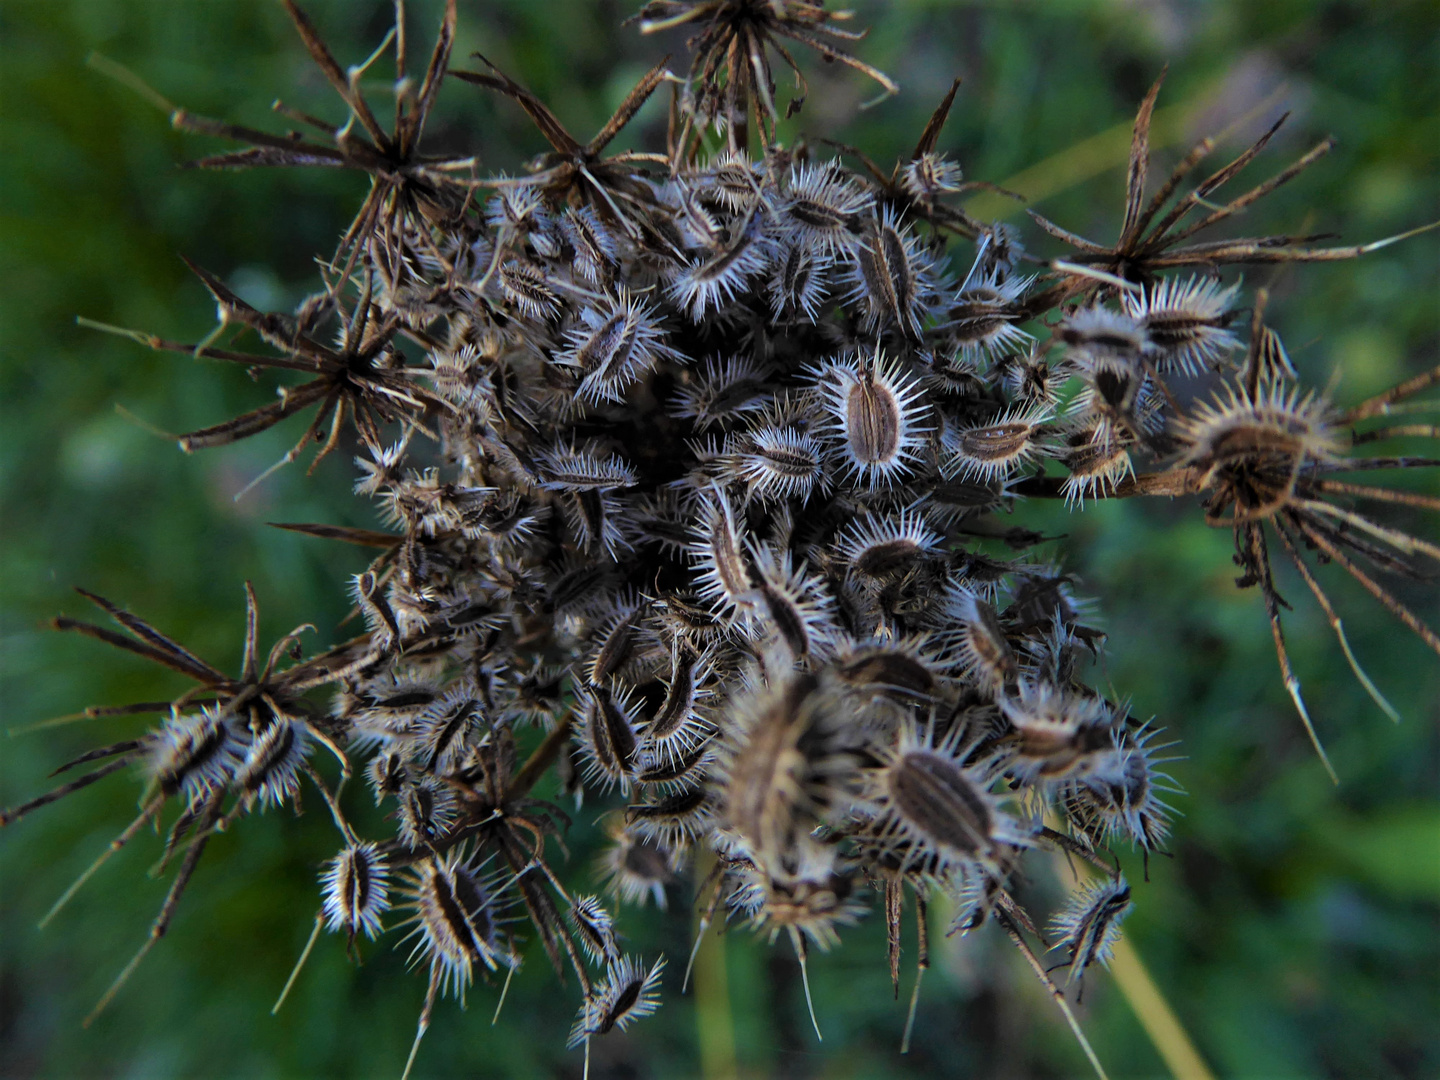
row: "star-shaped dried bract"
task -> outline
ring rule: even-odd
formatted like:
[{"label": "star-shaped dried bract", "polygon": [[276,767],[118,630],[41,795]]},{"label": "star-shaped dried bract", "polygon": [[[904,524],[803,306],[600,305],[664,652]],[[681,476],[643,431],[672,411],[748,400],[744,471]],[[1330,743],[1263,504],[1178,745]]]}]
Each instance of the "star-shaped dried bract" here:
[{"label": "star-shaped dried bract", "polygon": [[[1364,245],[1333,247],[1309,247],[1320,236],[1282,235],[1190,242],[1197,234],[1235,216],[1291,180],[1332,150],[1336,141],[1328,136],[1278,174],[1218,206],[1210,198],[1246,168],[1261,152],[1290,116],[1285,114],[1239,156],[1206,178],[1162,213],[1187,176],[1215,149],[1215,139],[1207,136],[1194,146],[1149,200],[1145,196],[1150,160],[1149,133],[1154,109],[1164,78],[1163,72],[1147,93],[1135,120],[1127,172],[1123,222],[1116,243],[1108,247],[1089,240],[1059,226],[1031,210],[1030,215],[1048,234],[1077,249],[1060,268],[1074,275],[1058,288],[1072,292],[1086,288],[1082,280],[1087,270],[1129,281],[1151,282],[1163,271],[1195,266],[1209,270],[1219,266],[1331,261],[1355,258],[1402,238],[1394,237]],[[1054,289],[1035,297],[1037,303],[1054,303]],[[1210,212],[1186,224],[1185,219],[1199,207]]]},{"label": "star-shaped dried bract", "polygon": [[363,444],[376,449],[382,445],[381,423],[420,424],[428,410],[450,408],[444,400],[416,384],[393,340],[402,329],[402,318],[396,311],[385,312],[373,302],[368,275],[353,311],[339,309],[343,332],[338,347],[328,347],[312,337],[306,319],[295,320],[255,310],[207,270],[185,260],[215,298],[223,324],[240,323],[289,355],[277,357],[215,349],[209,345],[187,346],[150,338],[151,346],[238,362],[257,368],[273,367],[304,372],[315,377],[295,387],[281,388],[279,400],[222,423],[181,435],[180,447],[187,452],[231,443],[266,430],[288,417],[318,403],[315,419],[280,464],[292,462],[312,440],[320,447],[315,465],[336,447],[347,414]]},{"label": "star-shaped dried bract", "polygon": [[[447,0],[443,21],[426,70],[418,89],[406,73],[403,4],[396,2],[396,27],[369,61],[347,70],[342,69],[303,10],[291,0],[282,0],[310,54],[350,110],[348,120],[338,128],[312,116],[276,105],[287,115],[329,136],[334,145],[304,140],[296,131],[285,137],[176,110],[171,119],[176,128],[250,144],[250,149],[206,157],[193,163],[193,167],[234,169],[262,166],[325,166],[355,169],[369,175],[372,186],[341,242],[334,263],[345,260],[341,278],[348,277],[358,253],[375,237],[388,257],[383,263],[394,265],[405,242],[428,237],[429,228],[462,229],[470,201],[468,189],[453,179],[450,171],[471,166],[473,159],[419,154],[419,144],[448,65],[457,15],[456,0]],[[359,87],[362,77],[392,39],[395,43],[396,101],[393,130],[385,131]]]},{"label": "star-shaped dried bract", "polygon": [[884,73],[843,50],[837,43],[859,42],[867,33],[846,30],[834,24],[850,16],[804,0],[650,0],[636,17],[643,33],[652,33],[684,25],[700,24],[700,30],[686,42],[693,55],[687,78],[690,120],[701,129],[710,124],[724,125],[731,150],[745,150],[748,142],[748,125],[752,112],[766,145],[774,141],[774,125],[779,115],[774,101],[775,85],[770,50],[775,52],[796,77],[797,95],[787,108],[787,117],[800,109],[808,89],[797,63],[780,39],[797,42],[813,48],[828,61],[838,61],[870,77],[882,86],[885,97],[898,93],[898,86]]},{"label": "star-shaped dried bract", "polygon": [[517,102],[535,124],[553,150],[534,161],[531,175],[515,183],[533,186],[561,205],[590,206],[634,236],[641,234],[637,217],[643,222],[656,208],[653,190],[636,177],[634,167],[643,163],[669,165],[667,156],[633,150],[605,156],[604,151],[668,76],[666,56],[640,79],[598,133],[587,143],[581,144],[537,96],[499,70],[489,59],[477,53],[476,57],[490,69],[491,74],[454,70],[452,76],[499,92]]},{"label": "star-shaped dried bract", "polygon": [[275,642],[262,667],[258,647],[258,611],[254,591],[247,581],[244,650],[239,676],[228,676],[144,620],[98,595],[79,589],[80,594],[110,615],[130,636],[68,616],[54,619],[52,627],[98,639],[189,677],[197,685],[171,701],[86,710],[81,716],[165,714],[165,723],[147,734],[89,751],[55,771],[109,758],[105,765],[0,815],[1,827],[128,766],[139,765],[149,779],[139,814],[53,905],[41,925],[45,925],[110,858],[177,799],[184,807],[167,831],[161,866],[185,843],[185,856],[146,940],[91,1013],[86,1024],[107,1006],[148,952],[166,932],[209,838],[258,805],[298,799],[301,777],[309,777],[342,822],[331,792],[306,760],[309,738],[323,743],[338,757],[347,776],[349,763],[333,740],[327,719],[302,697],[309,689],[329,683],[367,656],[367,642],[361,638],[282,671],[277,666],[287,654],[299,660],[298,636],[313,627],[301,626]]}]

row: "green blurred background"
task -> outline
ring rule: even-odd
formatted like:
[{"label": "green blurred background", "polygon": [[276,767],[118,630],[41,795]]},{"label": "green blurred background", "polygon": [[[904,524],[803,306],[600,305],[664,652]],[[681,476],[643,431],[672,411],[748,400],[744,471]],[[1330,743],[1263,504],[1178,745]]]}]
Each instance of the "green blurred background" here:
[{"label": "green blurred background", "polygon": [[[316,648],[341,637],[345,580],[365,554],[266,528],[266,520],[376,524],[349,492],[350,462],[337,453],[308,478],[294,465],[236,504],[231,497],[299,437],[298,421],[236,446],[189,457],[117,412],[118,405],[162,431],[192,430],[272,399],[273,383],[77,328],[76,314],[193,341],[211,329],[214,308],[176,256],[186,253],[262,307],[290,307],[315,286],[312,256],[329,250],[364,192],[361,179],[319,171],[194,174],[176,165],[223,146],[170,131],[161,112],[84,64],[99,49],[190,110],[277,130],[272,98],[341,121],[337,104],[273,0],[2,0],[0,7],[0,364],[3,557],[0,670],[6,728],[96,704],[174,695],[184,684],[97,643],[38,629],[51,615],[85,613],[76,584],[123,602],[222,667],[239,664],[243,579],[256,584],[265,639],[314,621]],[[1182,741],[1173,859],[1156,859],[1125,930],[1202,1055],[1218,1075],[1249,1077],[1432,1077],[1440,1074],[1440,662],[1340,573],[1323,570],[1360,658],[1405,718],[1394,726],[1367,700],[1301,582],[1281,572],[1293,658],[1343,783],[1332,789],[1283,694],[1259,597],[1233,589],[1229,534],[1204,527],[1195,506],[1115,504],[1068,518],[1054,506],[1023,506],[1020,521],[1069,536],[1065,556],[1111,632],[1107,678]],[[861,5],[856,22],[874,28],[858,52],[902,84],[901,96],[857,115],[874,86],[803,51],[812,94],[788,133],[841,138],[886,163],[907,149],[954,74],[966,79],[941,144],[975,177],[1022,187],[1048,217],[1100,239],[1116,232],[1128,122],[1152,78],[1170,63],[1157,121],[1160,172],[1195,138],[1240,119],[1230,150],[1285,108],[1295,115],[1252,175],[1269,176],[1330,131],[1340,148],[1242,222],[1245,233],[1331,231],[1358,243],[1440,218],[1440,10],[1432,3],[1057,0],[1041,3]],[[107,1013],[87,1031],[79,1023],[142,939],[168,884],[145,874],[158,849],[145,835],[120,854],[44,933],[35,921],[133,813],[135,783],[118,776],[0,833],[0,1074],[7,1076],[399,1076],[425,987],[389,937],[353,966],[338,939],[324,938],[281,1015],[268,1010],[311,926],[317,866],[335,847],[325,813],[259,815],[213,843],[171,930]],[[897,1056],[904,1008],[891,999],[879,920],[871,918],[810,970],[825,1043],[809,1034],[792,960],[737,928],[712,953],[699,1009],[670,976],[659,1015],[595,1046],[596,1077],[686,1077],[719,1070],[732,1046],[743,1076],[1085,1076],[1085,1063],[1013,950],[991,931],[938,944],[909,1057]],[[1274,289],[1273,318],[1306,376],[1346,404],[1440,361],[1440,236],[1432,232],[1351,263],[1249,273]],[[462,0],[458,58],[478,49],[541,94],[582,139],[597,128],[645,67],[669,50],[684,64],[683,33],[646,38],[618,26],[630,4]],[[562,1049],[576,1001],[536,954],[516,979],[499,1026],[489,1026],[497,988],[474,987],[468,1012],[441,1002],[415,1075],[579,1076],[580,1056]],[[429,146],[480,153],[484,169],[514,171],[544,146],[515,106],[455,82],[443,91]],[[80,750],[140,730],[139,723],[92,721],[0,742],[0,805],[43,791],[46,773]],[[1163,1064],[1112,979],[1089,979],[1084,1022],[1114,1077],[1166,1076]],[[388,4],[313,0],[307,7],[343,64],[359,62],[386,31]],[[689,945],[688,897],[676,889],[668,916],[626,910],[620,924],[636,949],[667,952],[676,976]],[[439,0],[410,0],[413,67],[439,22]],[[572,832],[570,874],[585,880],[593,857],[587,806]],[[649,149],[664,142],[664,108],[657,100],[625,137]],[[1400,594],[1434,623],[1435,588],[1405,585]],[[1044,907],[1060,888],[1042,865],[1026,889]],[[1434,536],[1434,519],[1398,513],[1391,520]]]}]

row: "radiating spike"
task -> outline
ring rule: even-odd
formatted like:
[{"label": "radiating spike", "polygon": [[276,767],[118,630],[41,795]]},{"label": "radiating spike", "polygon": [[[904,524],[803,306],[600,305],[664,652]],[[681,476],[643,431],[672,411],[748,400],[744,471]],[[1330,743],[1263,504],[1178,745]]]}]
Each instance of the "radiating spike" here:
[{"label": "radiating spike", "polygon": [[278,1014],[307,961],[320,933],[324,919],[324,912],[322,908],[316,914],[312,931],[278,998],[271,1011],[273,1016]]}]

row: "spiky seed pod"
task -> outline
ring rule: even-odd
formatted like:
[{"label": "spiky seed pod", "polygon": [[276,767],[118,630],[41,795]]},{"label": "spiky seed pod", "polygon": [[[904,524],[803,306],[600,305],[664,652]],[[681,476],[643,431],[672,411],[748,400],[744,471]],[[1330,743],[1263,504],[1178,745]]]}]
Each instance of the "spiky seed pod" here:
[{"label": "spiky seed pod", "polygon": [[736,151],[725,151],[711,160],[706,171],[698,180],[705,198],[729,213],[744,213],[761,197],[763,178],[761,171],[747,156]]},{"label": "spiky seed pod", "polygon": [[751,561],[756,569],[752,629],[761,635],[772,632],[797,661],[807,657],[823,658],[832,652],[839,635],[834,600],[821,579],[810,574],[804,564],[795,567],[789,549],[778,551],[768,544],[750,546]]},{"label": "spiky seed pod", "polygon": [[959,290],[946,311],[946,320],[941,327],[946,339],[962,350],[963,357],[976,361],[1012,350],[1026,349],[1034,340],[1018,326],[1025,318],[1020,302],[1031,282],[1028,278],[1002,278],[992,274],[977,275],[972,272],[971,280]]},{"label": "spiky seed pod", "polygon": [[581,207],[569,207],[559,220],[560,233],[573,252],[573,264],[580,276],[592,284],[599,284],[609,277],[616,264],[619,248],[613,235],[593,206],[586,205]]},{"label": "spiky seed pod", "polygon": [[805,503],[816,490],[825,490],[826,451],[819,439],[797,426],[764,426],[746,433],[740,440],[734,455],[736,474],[747,484],[747,497],[763,502],[785,502],[795,498]]},{"label": "spiky seed pod", "polygon": [[1103,699],[1070,692],[1049,683],[1021,679],[1015,694],[1002,696],[998,705],[1013,731],[1003,740],[1007,751],[1006,768],[1027,783],[1057,780],[1088,773],[1096,767],[1096,757],[1111,748],[1119,722],[1116,714]]},{"label": "spiky seed pod", "polygon": [[772,398],[765,382],[768,374],[764,366],[749,357],[732,355],[723,357],[717,356],[707,359],[698,372],[687,373],[688,381],[677,389],[671,405],[672,414],[681,418],[693,418],[699,430],[730,422],[747,413],[763,410]]},{"label": "spiky seed pod", "polygon": [[1003,481],[1044,452],[1042,441],[1046,423],[1051,417],[1049,406],[1043,403],[1026,406],[1013,406],[997,419],[989,423],[961,428],[947,433],[944,443],[949,455],[945,463],[948,474],[974,478],[987,484]]},{"label": "spiky seed pod", "polygon": [[900,183],[902,190],[921,203],[932,203],[942,195],[957,191],[964,176],[960,166],[941,155],[931,152],[925,152],[903,166],[900,172]]},{"label": "spiky seed pod", "polygon": [[328,863],[321,877],[323,888],[323,907],[329,931],[344,929],[352,939],[362,932],[372,940],[382,931],[381,918],[389,908],[389,868],[384,856],[374,843],[352,842]]},{"label": "spiky seed pod", "polygon": [[667,793],[705,783],[709,766],[714,756],[710,747],[716,729],[696,717],[687,726],[698,731],[691,746],[683,751],[671,751],[664,748],[653,748],[648,738],[642,746],[640,767],[635,779],[641,784]]},{"label": "spiky seed pod", "polygon": [[217,708],[205,707],[198,713],[168,717],[151,738],[146,768],[151,780],[162,794],[170,797],[183,792],[191,801],[202,797],[229,783],[244,759],[244,746],[229,717]]},{"label": "spiky seed pod", "polygon": [[1086,498],[1102,498],[1111,493],[1126,477],[1134,475],[1134,465],[1128,448],[1108,423],[1094,423],[1072,432],[1066,439],[1066,450],[1060,455],[1069,473],[1063,486],[1066,503],[1083,507]]},{"label": "spiky seed pod", "polygon": [[676,647],[673,652],[668,678],[664,680],[666,693],[655,713],[645,723],[643,729],[645,755],[652,761],[674,763],[691,755],[699,744],[703,744],[714,730],[710,723],[700,715],[700,709],[715,696],[710,684],[715,674],[708,653],[697,653],[687,647]]},{"label": "spiky seed pod", "polygon": [[287,717],[275,716],[267,727],[254,736],[232,779],[232,785],[245,800],[258,800],[262,806],[279,805],[293,796],[300,786],[301,772],[309,752],[309,737],[303,724]]},{"label": "spiky seed pod", "polygon": [[878,579],[905,572],[918,561],[935,557],[941,550],[943,537],[929,526],[923,509],[916,505],[901,510],[898,515],[870,515],[853,522],[837,536],[834,547],[849,569],[865,577]]},{"label": "spiky seed pod", "polygon": [[888,695],[924,701],[930,699],[938,689],[940,678],[933,661],[923,653],[923,640],[899,642],[892,646],[866,645],[841,649],[832,669],[839,680],[847,686],[859,689],[872,689]]},{"label": "spiky seed pod", "polygon": [[482,704],[467,687],[461,686],[452,689],[423,713],[419,721],[415,750],[416,763],[425,772],[442,776],[452,772],[466,752],[471,736],[482,727]]},{"label": "spiky seed pod", "polygon": [[756,851],[774,857],[788,849],[798,833],[807,832],[843,800],[855,769],[845,726],[834,696],[816,676],[796,672],[770,689],[760,685],[734,704],[725,726],[726,742],[719,771],[723,781],[723,821]]},{"label": "spiky seed pod", "polygon": [[592,405],[623,401],[627,390],[660,362],[679,359],[679,355],[665,343],[666,337],[654,306],[631,296],[623,288],[616,295],[601,298],[598,303],[580,308],[578,323],[565,333],[567,347],[556,354],[556,362],[571,366],[583,375],[577,391],[581,398]]},{"label": "spiky seed pod", "polygon": [[642,803],[628,807],[626,813],[627,827],[638,837],[671,851],[683,850],[709,834],[718,817],[718,799],[700,777],[701,782],[665,795],[649,797]]},{"label": "spiky seed pod", "polygon": [[607,965],[619,959],[613,919],[609,911],[593,896],[582,896],[575,899],[568,912],[569,920],[576,931],[576,935],[589,960],[598,965]]},{"label": "spiky seed pod", "polygon": [[478,868],[454,852],[442,858],[428,859],[414,868],[414,878],[409,891],[416,927],[411,936],[420,937],[417,950],[427,954],[431,965],[440,972],[442,990],[459,996],[470,985],[475,967],[481,964],[493,971],[513,963],[499,932],[499,905],[495,890],[499,879],[485,877]]},{"label": "spiky seed pod", "polygon": [[1198,406],[1188,418],[1177,423],[1178,434],[1187,446],[1180,462],[1199,471],[1201,488],[1217,487],[1222,500],[1236,503],[1238,515],[1251,518],[1271,515],[1289,499],[1301,467],[1313,463],[1331,463],[1339,459],[1343,445],[1341,432],[1331,424],[1329,405],[1321,398],[1280,382],[1260,387],[1253,399],[1242,391],[1227,386],[1225,395]]},{"label": "spiky seed pod", "polygon": [[610,831],[612,842],[601,859],[599,869],[606,881],[608,890],[623,903],[641,907],[649,900],[662,910],[667,908],[666,887],[676,880],[677,858],[674,852],[651,840],[643,838],[633,831],[622,827]]},{"label": "spiky seed pod", "polygon": [[995,864],[1000,844],[1022,845],[1028,842],[1029,832],[1002,809],[999,799],[988,792],[993,778],[983,767],[967,763],[958,728],[937,741],[934,733],[913,722],[902,725],[896,743],[883,752],[878,766],[865,771],[865,809],[874,821],[868,833],[876,844],[893,852],[902,874],[911,867],[925,868],[933,877],[943,877],[952,867]]},{"label": "spiky seed pod", "polygon": [[497,276],[503,295],[523,317],[538,322],[547,322],[559,316],[565,302],[540,268],[522,262],[510,261],[501,266]]},{"label": "spiky seed pod", "polygon": [[772,316],[777,321],[794,318],[802,318],[813,324],[820,318],[822,306],[828,296],[830,274],[834,264],[832,257],[801,244],[795,244],[776,261],[768,285],[768,297]]},{"label": "spiky seed pod", "polygon": [[767,934],[772,943],[781,932],[791,933],[826,951],[839,943],[839,928],[857,922],[866,909],[857,899],[853,869],[841,866],[835,847],[803,836],[786,856],[742,872],[741,883],[729,901],[731,908],[746,915],[755,929]]},{"label": "spiky seed pod", "polygon": [[440,838],[455,818],[457,811],[457,800],[452,790],[427,777],[417,782],[407,783],[399,792],[399,835],[409,847],[427,848]]},{"label": "spiky seed pod", "polygon": [[638,958],[626,956],[609,965],[605,979],[583,1003],[567,1044],[568,1048],[574,1048],[592,1037],[606,1034],[615,1029],[623,1031],[634,1021],[653,1014],[660,1004],[658,988],[660,977],[665,965],[665,958],[661,957],[647,970]]},{"label": "spiky seed pod", "polygon": [[365,771],[378,807],[386,798],[397,796],[405,783],[407,776],[403,756],[398,752],[391,750],[375,754],[371,759]]},{"label": "spiky seed pod", "polygon": [[951,583],[945,595],[944,622],[939,638],[948,648],[960,673],[992,697],[999,695],[1018,675],[1018,666],[1014,651],[991,604],[965,586]]},{"label": "spiky seed pod", "polygon": [[697,508],[695,538],[689,549],[690,558],[694,562],[699,596],[716,610],[726,613],[749,610],[754,604],[755,579],[746,549],[746,536],[742,533],[735,509],[721,489],[717,486],[711,488]]},{"label": "spiky seed pod", "polygon": [[1083,886],[1069,898],[1065,907],[1053,917],[1051,928],[1057,939],[1054,947],[1068,950],[1068,984],[1080,983],[1087,968],[1096,963],[1108,967],[1120,934],[1120,924],[1133,907],[1129,883],[1121,876],[1111,880],[1103,880]]},{"label": "spiky seed pod", "polygon": [[637,599],[629,599],[620,602],[613,613],[609,615],[593,635],[595,647],[586,669],[586,679],[591,686],[601,686],[622,671],[631,660],[641,644],[642,626],[649,609],[648,603]]},{"label": "spiky seed pod", "polygon": [[1032,351],[1015,357],[1005,365],[1004,386],[1006,392],[1013,400],[1053,406],[1059,401],[1061,387],[1073,373],[1072,366],[1064,361],[1055,361],[1048,355]]},{"label": "spiky seed pod", "polygon": [[709,312],[729,303],[748,288],[752,280],[763,273],[770,263],[775,245],[752,216],[738,228],[735,235],[720,249],[693,263],[676,276],[668,286],[668,294],[675,304],[697,323]]},{"label": "spiky seed pod", "polygon": [[634,705],[625,690],[611,686],[591,686],[579,694],[581,717],[576,736],[588,762],[587,779],[607,790],[618,785],[622,791],[628,791],[638,764],[639,740],[635,727]]},{"label": "spiky seed pod", "polygon": [[1163,280],[1138,294],[1122,293],[1122,301],[1128,314],[1139,322],[1151,348],[1157,354],[1159,370],[1177,370],[1193,376],[1239,347],[1239,341],[1227,328],[1232,316],[1229,307],[1239,289],[1238,283],[1224,289],[1215,278],[1193,277],[1183,282],[1177,278]]},{"label": "spiky seed pod", "polygon": [[1160,849],[1168,833],[1171,809],[1161,798],[1162,793],[1180,791],[1171,778],[1156,767],[1164,761],[1154,755],[1166,747],[1149,745],[1158,732],[1145,725],[1135,729],[1128,726],[1113,732],[1111,747],[1093,756],[1086,771],[1064,787],[1063,804],[1072,824],[1090,843],[1103,844],[1121,837],[1147,851]]},{"label": "spiky seed pod", "polygon": [[872,205],[872,196],[847,177],[837,160],[828,163],[798,166],[790,173],[788,189],[779,202],[779,210],[791,227],[798,244],[821,254],[839,255],[851,252],[859,246],[864,216]]},{"label": "spiky seed pod", "polygon": [[931,304],[934,287],[934,260],[922,249],[914,236],[903,228],[894,212],[887,208],[869,223],[863,242],[854,253],[850,277],[851,288],[844,298],[847,303],[858,304],[863,310],[863,324],[868,332],[876,333],[892,327],[914,342],[922,338],[922,324]]},{"label": "spiky seed pod", "polygon": [[1143,324],[1134,316],[1097,305],[1079,310],[1067,317],[1056,329],[1055,336],[1081,357],[1083,363],[1094,365],[1106,360],[1115,361],[1129,360],[1138,357],[1149,349],[1151,342]]},{"label": "spiky seed pod", "polygon": [[835,360],[816,369],[816,379],[827,414],[827,432],[838,448],[841,462],[848,474],[861,484],[872,488],[892,486],[915,468],[926,429],[924,399],[919,383],[902,372],[898,360],[885,358],[877,349],[874,359],[850,358]]},{"label": "spiky seed pod", "polygon": [[595,447],[578,447],[560,445],[545,451],[537,460],[544,478],[542,486],[551,491],[587,492],[632,487],[637,483],[637,475],[634,469],[617,454],[604,455]]}]

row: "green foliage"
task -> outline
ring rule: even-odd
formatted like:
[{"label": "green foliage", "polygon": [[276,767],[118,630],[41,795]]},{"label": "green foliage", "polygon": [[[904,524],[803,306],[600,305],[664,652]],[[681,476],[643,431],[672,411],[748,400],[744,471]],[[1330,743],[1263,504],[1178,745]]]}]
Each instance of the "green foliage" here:
[{"label": "green foliage", "polygon": [[[271,98],[334,117],[333,101],[275,3],[12,2],[0,8],[5,155],[0,160],[0,367],[4,725],[15,726],[93,704],[174,694],[177,683],[97,644],[36,629],[56,612],[80,613],[75,583],[122,601],[226,670],[238,666],[245,578],[261,596],[262,640],[313,620],[317,647],[339,639],[348,604],[337,583],[363,567],[364,553],[264,528],[263,521],[322,521],[366,527],[339,454],[308,477],[294,464],[237,503],[231,497],[298,437],[296,423],[189,459],[115,410],[118,405],[160,430],[189,430],[262,404],[270,392],[238,371],[78,329],[75,314],[194,341],[210,329],[214,309],[175,254],[192,256],[260,306],[294,306],[364,192],[360,179],[323,172],[187,174],[175,166],[219,144],[169,131],[163,115],[84,64],[99,49],[193,111],[266,127]],[[1440,824],[1436,809],[1440,665],[1341,573],[1325,575],[1359,658],[1405,719],[1395,727],[1370,704],[1300,580],[1281,576],[1294,662],[1343,783],[1331,787],[1281,688],[1258,594],[1233,588],[1230,538],[1182,507],[1101,503],[1076,517],[1039,505],[1020,511],[1026,526],[1071,536],[1068,565],[1101,602],[1114,688],[1181,739],[1174,859],[1155,860],[1126,931],[1208,1062],[1223,1076],[1423,1076],[1439,1072]],[[902,96],[853,116],[873,88],[848,69],[809,62],[811,100],[781,135],[842,138],[884,164],[905,152],[956,72],[966,78],[942,144],[973,178],[1000,182],[1130,118],[1153,77],[1168,59],[1169,164],[1196,136],[1242,118],[1236,146],[1281,104],[1297,110],[1275,161],[1334,131],[1341,148],[1245,221],[1244,233],[1327,231],[1355,244],[1424,223],[1440,205],[1440,22],[1431,4],[1074,2],[1037,5],[910,3],[858,13],[874,30],[858,53],[901,83]],[[390,1075],[405,1058],[425,984],[386,941],[353,966],[334,937],[322,944],[278,1019],[268,1009],[309,931],[317,867],[334,846],[319,804],[293,829],[274,816],[217,841],[168,935],[111,1010],[85,1032],[78,1024],[142,937],[166,886],[144,875],[155,845],[136,841],[42,934],[34,922],[129,817],[133,786],[99,785],[0,834],[0,1075]],[[807,1033],[794,968],[737,929],[725,939],[734,1045],[745,1073],[844,1076],[1077,1075],[1084,1065],[1027,975],[990,932],[939,945],[909,1058],[896,1056],[904,1010],[891,999],[878,919],[811,967],[825,1043]],[[1314,383],[1338,372],[1334,397],[1345,404],[1436,363],[1440,240],[1432,232],[1357,262],[1254,273],[1275,292],[1271,316]],[[598,128],[642,70],[682,39],[639,39],[616,4],[490,2],[463,5],[458,58],[478,49],[537,91],[581,137]],[[475,987],[468,1014],[444,1002],[425,1050],[425,1073],[527,1077],[580,1068],[561,1048],[574,1005],[538,960],[517,974],[499,1027],[488,1026],[497,990]],[[513,106],[454,82],[443,90],[433,146],[478,148],[484,169],[517,171],[542,145]],[[698,1067],[695,999],[669,993],[656,1019],[595,1050],[598,1075],[691,1076]],[[0,804],[27,799],[47,772],[125,722],[89,721],[0,743]],[[1095,237],[1115,235],[1126,138],[1101,170],[1079,178],[1058,169],[1038,210]],[[1115,987],[1101,975],[1086,990],[1087,1027],[1114,1076],[1155,1076],[1163,1067]],[[344,63],[368,54],[388,23],[388,5],[336,2],[307,6]],[[633,947],[682,963],[692,931],[683,909],[662,920],[620,915]],[[648,150],[664,144],[664,108],[657,96],[637,127]],[[1401,597],[1434,624],[1434,588],[1419,584]],[[411,3],[416,40],[425,42],[439,5]],[[1431,536],[1434,520],[1396,515]]]}]

